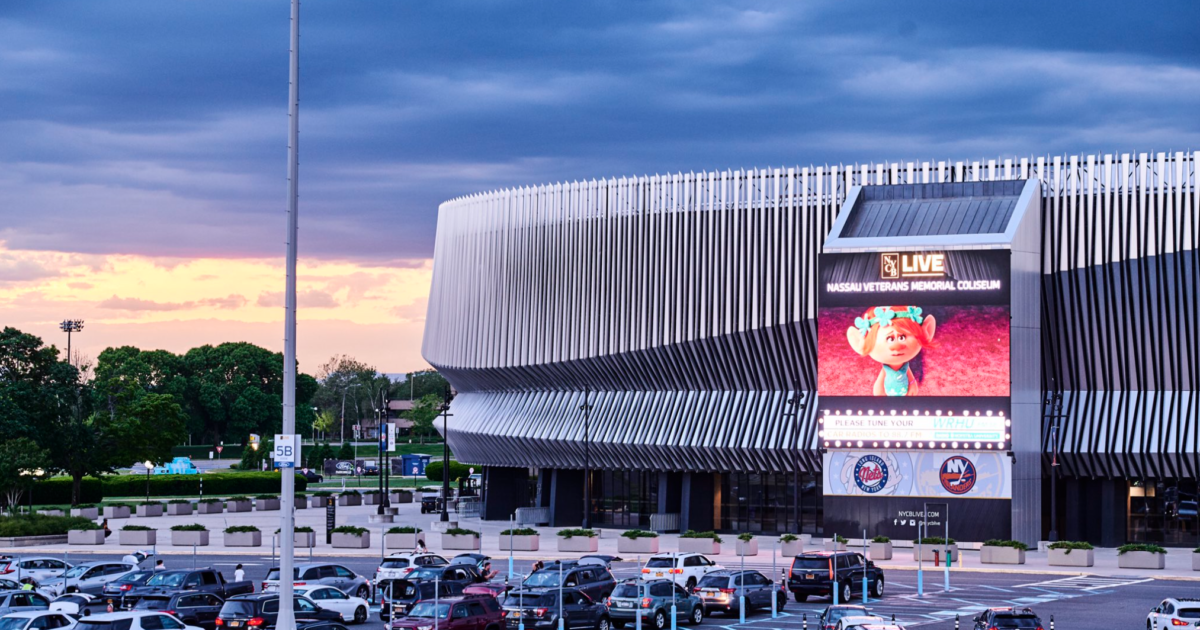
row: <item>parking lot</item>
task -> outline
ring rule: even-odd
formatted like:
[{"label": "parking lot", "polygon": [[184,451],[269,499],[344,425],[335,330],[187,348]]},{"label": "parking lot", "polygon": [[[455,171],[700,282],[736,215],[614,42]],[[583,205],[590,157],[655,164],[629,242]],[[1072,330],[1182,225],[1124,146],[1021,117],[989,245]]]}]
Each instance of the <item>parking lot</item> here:
[{"label": "parking lot", "polygon": [[[1032,607],[1042,618],[1047,630],[1053,615],[1056,628],[1126,628],[1132,630],[1144,629],[1146,612],[1165,597],[1200,597],[1200,582],[1135,576],[1109,577],[1061,576],[1032,573],[952,571],[950,592],[943,591],[943,572],[924,573],[924,595],[918,596],[916,571],[896,570],[888,571],[886,597],[866,603],[871,611],[906,626],[948,630],[955,627],[956,615],[962,628],[971,628],[974,615],[982,608],[997,606]],[[274,558],[267,553],[241,555],[173,554],[162,555],[168,568],[189,568],[193,566],[212,566],[230,577],[236,564],[244,564],[247,579],[257,582],[264,577]],[[768,611],[749,614],[745,626],[754,630],[804,630],[816,627],[815,619],[829,602],[823,599],[799,604],[789,597],[788,603],[776,619]],[[362,575],[372,576],[379,562],[374,557],[320,555],[317,561],[338,563]],[[703,627],[731,628],[740,625],[738,616],[715,615],[704,620]],[[640,573],[636,561],[613,564],[613,574],[618,580],[636,577]],[[73,561],[119,558],[116,554],[78,554]],[[508,558],[502,557],[492,560],[502,580],[508,571]],[[518,574],[529,572],[530,560],[516,560],[513,569]],[[382,630],[375,607],[370,621],[363,630]],[[745,565],[770,575],[772,565],[759,563]],[[852,603],[862,603],[860,595]]]}]

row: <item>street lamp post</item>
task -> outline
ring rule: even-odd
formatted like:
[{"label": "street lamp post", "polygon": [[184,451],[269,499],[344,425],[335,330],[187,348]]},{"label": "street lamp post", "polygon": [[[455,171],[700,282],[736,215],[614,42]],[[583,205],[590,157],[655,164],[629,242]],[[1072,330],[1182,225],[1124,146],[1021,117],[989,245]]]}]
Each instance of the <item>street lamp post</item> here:
[{"label": "street lamp post", "polygon": [[[798,463],[793,469],[793,519],[796,524],[796,535],[803,533],[802,513],[800,506],[802,499],[801,475]],[[799,428],[801,424],[798,418],[801,412],[805,409],[805,395],[802,391],[789,398],[787,402],[790,410],[784,413],[785,417],[797,418],[795,422],[797,444],[799,444],[800,436]]]},{"label": "street lamp post", "polygon": [[449,480],[450,474],[448,440],[448,421],[451,396],[450,390],[447,388],[441,409],[443,420],[443,465],[442,474],[443,478],[442,507],[440,518],[440,522],[449,522],[449,517],[447,507],[450,489]]},{"label": "street lamp post", "polygon": [[584,401],[580,408],[583,412],[584,418],[584,437],[585,447],[584,470],[584,508],[583,513],[582,528],[586,529],[590,529],[590,512],[591,508],[590,493],[590,432],[589,413],[592,406],[589,401],[590,387],[585,384],[584,397]]},{"label": "street lamp post", "polygon": [[67,357],[67,362],[71,364],[71,332],[82,332],[84,321],[80,319],[75,320],[65,320],[60,323],[60,329],[68,334]]},{"label": "street lamp post", "polygon": [[1052,458],[1050,475],[1051,479],[1051,522],[1048,537],[1049,542],[1058,542],[1057,519],[1057,471],[1058,465],[1057,458],[1060,427],[1060,419],[1066,416],[1062,412],[1062,393],[1056,390],[1048,394],[1047,398],[1048,410],[1047,416],[1051,423],[1050,436],[1052,451]]},{"label": "street lamp post", "polygon": [[150,478],[153,466],[151,461],[148,460],[142,463],[144,464],[146,471],[146,501],[149,502],[150,490]]}]

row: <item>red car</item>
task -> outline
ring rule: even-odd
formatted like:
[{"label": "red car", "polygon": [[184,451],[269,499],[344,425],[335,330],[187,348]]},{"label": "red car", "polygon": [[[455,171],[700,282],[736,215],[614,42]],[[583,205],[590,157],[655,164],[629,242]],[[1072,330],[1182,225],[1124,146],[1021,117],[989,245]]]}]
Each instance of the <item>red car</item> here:
[{"label": "red car", "polygon": [[422,601],[414,606],[407,616],[397,618],[391,622],[391,629],[396,630],[429,630],[435,626],[440,630],[503,630],[502,608],[494,597],[482,595],[466,595],[468,596],[440,599],[436,602],[429,600]]},{"label": "red car", "polygon": [[464,595],[484,595],[494,597],[502,604],[506,593],[510,590],[510,586],[501,582],[487,582],[485,583],[474,584],[464,587],[462,591]]}]

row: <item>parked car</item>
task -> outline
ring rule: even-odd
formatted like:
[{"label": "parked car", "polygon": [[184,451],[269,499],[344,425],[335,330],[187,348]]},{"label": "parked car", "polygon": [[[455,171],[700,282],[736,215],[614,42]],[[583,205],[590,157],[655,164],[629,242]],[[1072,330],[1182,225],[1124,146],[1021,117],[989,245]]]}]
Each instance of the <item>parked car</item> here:
[{"label": "parked car", "polygon": [[484,554],[476,553],[462,553],[453,557],[448,564],[469,564],[481,568],[487,562],[492,561],[491,557]]},{"label": "parked car", "polygon": [[704,601],[698,596],[667,580],[654,580],[646,582],[639,580],[627,580],[616,587],[611,597],[607,598],[606,603],[612,625],[617,629],[629,624],[635,624],[638,616],[653,630],[662,630],[670,624],[672,607],[674,603],[677,623],[701,624],[705,613]]},{"label": "parked car", "polygon": [[523,620],[526,628],[550,630],[557,628],[560,615],[567,629],[609,630],[611,624],[608,607],[602,601],[594,600],[578,587],[557,589],[532,589],[524,588],[511,592],[504,605],[504,618],[509,629],[517,629]]},{"label": "parked car", "polygon": [[841,602],[849,602],[855,589],[861,592],[865,575],[871,597],[878,598],[883,597],[885,580],[883,571],[859,553],[815,551],[797,555],[794,559],[788,575],[787,585],[797,602],[805,602],[809,596],[833,596],[834,588],[838,588]]},{"label": "parked car", "polygon": [[429,566],[415,569],[406,575],[405,579],[412,581],[430,581],[437,580],[443,582],[453,582],[465,586],[486,581],[476,566],[468,564],[452,564],[443,566]]},{"label": "parked car", "polygon": [[584,591],[592,600],[601,601],[610,596],[616,585],[616,581],[606,567],[596,564],[582,564],[573,561],[559,564],[549,564],[544,568],[529,575],[522,583],[522,588],[557,588],[560,584],[567,588],[577,587]]},{"label": "parked car", "polygon": [[391,625],[392,630],[426,630],[435,624],[441,630],[500,630],[504,622],[500,605],[493,598],[477,596],[461,596],[436,603],[432,601],[424,601],[414,607],[408,616],[396,619]]},{"label": "parked car", "polygon": [[254,592],[252,581],[226,582],[222,574],[211,568],[204,569],[160,571],[154,575],[142,586],[131,589],[125,599],[131,607],[142,596],[169,594],[182,591],[210,593],[224,600],[236,595]]},{"label": "parked car", "polygon": [[201,630],[197,627],[186,625],[176,617],[168,613],[148,611],[125,611],[92,615],[78,621],[75,630]]},{"label": "parked car", "polygon": [[141,597],[133,607],[134,610],[155,611],[163,612],[174,615],[186,624],[212,630],[216,627],[216,619],[224,603],[224,599],[212,593],[196,592],[178,592],[178,593],[159,595],[148,595]]},{"label": "parked car", "polygon": [[134,589],[145,585],[149,579],[161,571],[157,572],[150,570],[135,570],[118,579],[110,581],[104,584],[101,593],[107,599],[108,603],[112,603],[116,605],[121,597],[127,594]]},{"label": "parked car", "polygon": [[135,565],[122,562],[102,561],[89,561],[74,566],[59,577],[46,580],[40,584],[39,590],[47,593],[55,597],[66,593],[79,592],[95,595],[101,593],[105,584],[111,581],[118,580],[138,569]]},{"label": "parked car", "polygon": [[721,570],[709,573],[701,579],[694,590],[704,603],[705,610],[711,613],[718,610],[728,613],[737,613],[743,597],[748,611],[758,608],[770,608],[772,596],[776,598],[777,609],[782,611],[787,601],[786,591],[772,583],[768,578],[758,571],[743,571]]},{"label": "parked car", "polygon": [[[225,601],[217,617],[216,626],[230,629],[245,628],[249,627],[259,629],[274,628],[278,619],[280,599],[278,593],[259,593],[251,595],[239,595]],[[332,610],[325,610],[304,596],[296,596],[293,600],[293,610],[296,621],[340,621],[340,615]]]},{"label": "parked car", "polygon": [[449,563],[443,556],[430,553],[422,553],[404,552],[390,554],[382,561],[376,572],[376,583],[382,580],[402,578],[416,568],[428,566],[443,566]]},{"label": "parked car", "polygon": [[[1043,625],[1042,621],[1031,608],[994,607],[986,609],[978,614],[974,620],[974,626],[976,630],[1042,630]],[[1200,616],[1192,616],[1200,609],[1185,605],[1184,600],[1172,600],[1179,603],[1167,622],[1167,627],[1182,625],[1173,620],[1180,619],[1183,626],[1194,626]],[[1162,628],[1164,619],[1160,618],[1158,627]],[[1184,617],[1178,614],[1182,612],[1191,613]]]},{"label": "parked car", "polygon": [[[365,599],[370,597],[371,589],[369,581],[365,578],[356,574],[342,565],[318,563],[296,565],[294,570],[295,580],[294,584],[298,586],[319,584],[337,588],[346,593],[351,593],[358,597]],[[265,580],[261,583],[263,591],[278,589],[279,567],[272,567],[268,572]]]},{"label": "parked car", "polygon": [[0,578],[0,591],[7,590],[21,590],[23,585],[16,581],[2,578]]},{"label": "parked car", "polygon": [[10,613],[26,611],[43,611],[49,609],[50,601],[43,595],[32,591],[24,590],[0,592],[0,615],[6,615]]},{"label": "parked car", "polygon": [[1191,625],[1200,623],[1200,601],[1192,599],[1166,598],[1157,606],[1148,613],[1146,620],[1146,626],[1148,630],[1152,630],[1156,627],[1161,629]]},{"label": "parked car", "polygon": [[362,475],[370,476],[379,475],[380,471],[378,462],[374,460],[365,460],[362,465]]},{"label": "parked car", "polygon": [[696,553],[663,553],[651,556],[643,567],[641,576],[642,580],[665,579],[676,581],[690,590],[696,586],[701,578],[711,572],[725,569],[720,565],[715,563],[702,554]]},{"label": "parked car", "polygon": [[847,616],[866,615],[870,614],[865,607],[857,605],[847,605],[843,604],[835,606],[827,606],[818,619],[820,630],[835,630],[838,621],[842,618]]},{"label": "parked car", "polygon": [[312,469],[306,467],[301,469],[300,474],[306,479],[308,483],[319,483],[323,481],[323,476]]},{"label": "parked car", "polygon": [[859,630],[864,627],[869,625],[888,624],[887,620],[883,617],[875,615],[852,615],[845,616],[838,620],[835,630]]},{"label": "parked car", "polygon": [[322,608],[334,611],[339,614],[341,621],[359,624],[367,621],[370,604],[366,599],[348,595],[335,587],[315,585],[294,586],[296,593],[307,597]]},{"label": "parked car", "polygon": [[67,615],[60,612],[44,611],[26,611],[10,613],[0,618],[0,630],[72,630],[76,624],[75,620]]},{"label": "parked car", "polygon": [[80,593],[73,593],[60,596],[52,600],[49,607],[50,612],[60,612],[77,619],[83,617],[108,612],[108,604],[102,597]]},{"label": "parked car", "polygon": [[462,582],[426,581],[412,581],[405,579],[381,580],[377,588],[380,601],[380,619],[386,622],[393,616],[400,617],[408,614],[418,603],[428,600],[440,599],[463,595],[465,588]]},{"label": "parked car", "polygon": [[73,566],[57,558],[45,556],[34,556],[32,557],[23,557],[19,559],[7,558],[0,560],[0,575],[18,582],[26,578],[31,578],[36,585],[45,580],[58,577],[68,570]]}]

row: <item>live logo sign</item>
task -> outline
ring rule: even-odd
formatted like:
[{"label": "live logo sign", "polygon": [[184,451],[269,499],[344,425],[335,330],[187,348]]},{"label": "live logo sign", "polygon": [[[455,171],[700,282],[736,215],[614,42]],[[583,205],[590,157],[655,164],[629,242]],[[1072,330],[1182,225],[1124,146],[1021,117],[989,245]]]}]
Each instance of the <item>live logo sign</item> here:
[{"label": "live logo sign", "polygon": [[880,260],[880,271],[881,279],[894,279],[924,277],[942,277],[946,276],[945,265],[945,254],[939,253],[928,254],[924,253],[894,253],[882,253]]}]

